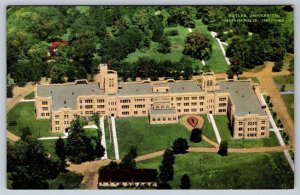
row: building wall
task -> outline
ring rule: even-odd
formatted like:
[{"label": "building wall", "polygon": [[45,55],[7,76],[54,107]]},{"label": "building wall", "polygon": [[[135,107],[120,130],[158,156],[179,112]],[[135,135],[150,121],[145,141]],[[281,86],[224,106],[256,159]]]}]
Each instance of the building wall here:
[{"label": "building wall", "polygon": [[151,115],[149,116],[149,120],[150,124],[171,124],[178,123],[178,114],[176,113],[174,114],[167,114],[155,115]]},{"label": "building wall", "polygon": [[39,119],[50,119],[51,117],[52,104],[52,100],[51,97],[36,97],[35,104],[35,108],[36,118]]}]

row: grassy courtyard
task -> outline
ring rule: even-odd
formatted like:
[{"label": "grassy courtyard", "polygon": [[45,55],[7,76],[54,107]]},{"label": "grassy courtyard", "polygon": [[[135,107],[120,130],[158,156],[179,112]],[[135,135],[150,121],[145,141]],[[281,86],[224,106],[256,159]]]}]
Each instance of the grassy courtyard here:
[{"label": "grassy courtyard", "polygon": [[[173,189],[178,189],[180,185],[180,179],[184,173],[189,175],[191,182],[191,189],[272,189],[293,188],[294,182],[293,173],[282,152],[278,153],[251,153],[247,154],[229,153],[227,157],[222,157],[214,153],[191,153],[176,155],[174,167],[174,178],[170,183]],[[159,170],[159,165],[161,165],[162,157],[154,158],[136,163],[138,168],[154,168]]]},{"label": "grassy courtyard", "polygon": [[25,99],[34,99],[34,92],[32,92],[30,93],[23,98]]},{"label": "grassy courtyard", "polygon": [[129,150],[130,146],[137,146],[139,155],[145,154],[162,150],[166,149],[167,147],[171,147],[173,143],[176,139],[181,137],[186,138],[190,146],[210,147],[212,146],[204,141],[197,143],[192,143],[189,141],[190,133],[183,125],[179,124],[151,125],[148,121],[148,117],[134,117],[130,118],[116,118],[116,125],[118,141],[120,157],[121,157]]},{"label": "grassy courtyard", "polygon": [[280,90],[282,85],[285,85],[285,91],[294,91],[294,76],[292,75],[286,75],[282,76],[274,76],[272,77],[275,83],[278,90]]},{"label": "grassy courtyard", "polygon": [[55,133],[51,133],[50,126],[50,120],[48,119],[41,119],[37,120],[35,116],[34,106],[34,102],[22,102],[20,103],[19,103],[14,107],[7,113],[7,129],[13,133],[19,136],[22,134],[21,129],[25,127],[29,127],[31,131],[33,136],[38,137],[49,136],[53,136],[62,135]]},{"label": "grassy courtyard", "polygon": [[294,94],[285,94],[283,95],[283,94],[281,95],[284,101],[287,108],[289,114],[292,118],[293,121],[294,119]]},{"label": "grassy courtyard", "polygon": [[[159,61],[166,60],[170,60],[173,62],[178,62],[181,58],[183,56],[182,52],[184,49],[184,43],[186,38],[189,33],[188,28],[183,27],[179,25],[175,27],[165,27],[164,31],[166,32],[170,30],[177,30],[179,35],[173,36],[169,36],[171,43],[171,52],[166,54],[159,53],[157,50],[159,43],[151,41],[149,49],[138,49],[134,52],[128,55],[125,61],[130,62],[136,62],[139,57],[150,57]],[[207,29],[206,25],[203,24],[201,20],[197,20],[195,27],[192,31],[197,32],[205,33],[209,37],[211,38],[212,42],[212,54],[210,59],[205,63],[211,66],[212,70],[217,73],[222,72],[226,72],[229,66],[227,65],[219,45],[217,41],[211,37],[210,33]],[[200,60],[193,60],[193,66],[195,70],[202,69],[203,66]]]},{"label": "grassy courtyard", "polygon": [[[221,140],[227,141],[228,143],[228,147],[231,148],[242,148],[243,146],[243,140],[241,139],[233,139],[231,135],[230,130],[228,125],[229,121],[227,116],[225,115],[214,115],[214,118],[220,134],[221,138]],[[245,148],[262,147],[275,146],[279,146],[279,144],[276,136],[274,132],[270,132],[269,137],[270,138],[250,139],[245,139],[244,142],[244,146]]]}]

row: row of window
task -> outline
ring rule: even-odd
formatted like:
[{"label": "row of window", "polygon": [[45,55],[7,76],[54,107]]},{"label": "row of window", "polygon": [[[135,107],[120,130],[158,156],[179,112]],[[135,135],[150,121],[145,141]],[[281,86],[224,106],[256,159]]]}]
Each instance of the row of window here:
[{"label": "row of window", "polygon": [[[257,130],[256,126],[255,128],[247,128],[248,131],[257,131]],[[267,128],[263,126],[262,128],[261,126],[261,130],[265,130]],[[239,131],[243,131],[243,128],[241,127],[238,128]]]},{"label": "row of window", "polygon": [[[192,100],[197,100],[198,98],[198,97],[190,97],[192,98],[188,97],[183,97],[183,100],[187,101],[191,99]],[[200,96],[199,95],[199,100],[203,100],[206,98],[204,96]],[[182,97],[178,97],[177,96],[176,101],[181,101],[182,99]],[[170,99],[173,101],[173,98]]]},{"label": "row of window", "polygon": [[172,117],[174,118],[170,117],[158,117],[156,118],[152,118],[152,120],[153,122],[158,121],[173,121],[171,120],[176,121],[177,119],[177,117]]},{"label": "row of window", "polygon": [[46,116],[50,116],[50,113],[41,113],[42,118],[43,117]]},{"label": "row of window", "polygon": [[[257,121],[253,122],[248,122],[249,127],[251,125],[257,125]],[[243,121],[239,121],[238,125],[239,123],[239,125],[243,125]],[[261,121],[262,126],[264,124],[265,124],[266,121]]]}]

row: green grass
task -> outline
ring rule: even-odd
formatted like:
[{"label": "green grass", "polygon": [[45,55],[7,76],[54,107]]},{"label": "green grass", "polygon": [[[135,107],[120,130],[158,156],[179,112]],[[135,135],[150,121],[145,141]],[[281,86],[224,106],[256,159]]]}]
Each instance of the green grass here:
[{"label": "green grass", "polygon": [[207,116],[208,115],[199,115],[204,119],[204,123],[202,129],[203,135],[207,136],[210,139],[216,142],[217,142],[217,140],[212,126],[211,123],[209,123]]},{"label": "green grass", "polygon": [[[48,119],[38,119],[38,121],[35,117],[34,106],[34,102],[22,102],[20,103],[19,103],[7,113],[7,125],[8,123],[7,129],[13,133],[19,136],[22,134],[21,129],[25,127],[29,127],[31,131],[33,136],[38,137],[63,135],[59,133],[51,133],[50,126],[50,120]],[[12,121],[16,121],[16,125],[13,125],[9,123]]]},{"label": "green grass", "polygon": [[[184,44],[186,37],[189,33],[187,28],[177,25],[179,26],[173,27],[165,27],[164,32],[174,29],[178,31],[178,35],[174,36],[169,36],[171,43],[171,52],[166,54],[159,53],[157,50],[159,43],[151,41],[150,48],[148,49],[139,49],[132,53],[128,55],[124,61],[131,62],[136,62],[139,57],[149,57],[154,59],[158,61],[166,60],[170,60],[173,62],[178,62],[181,58],[183,56],[182,52],[184,49]],[[206,63],[210,65],[213,71],[217,73],[222,72],[226,72],[228,66],[225,60],[220,48],[216,40],[212,38],[210,33],[207,29],[206,25],[203,24],[201,20],[197,20],[195,27],[193,31],[204,33],[211,38],[212,42],[212,54],[210,59]],[[200,60],[194,60],[193,63],[194,70],[202,69],[203,68],[202,64]]]},{"label": "green grass", "polygon": [[294,91],[294,76],[292,75],[286,75],[282,76],[274,76],[272,77],[275,83],[278,90],[280,90],[280,89],[283,84],[287,86],[285,86],[285,91]]},{"label": "green grass", "polygon": [[239,77],[239,80],[245,80],[252,79],[250,80],[254,83],[260,84],[260,81],[258,77]]},{"label": "green grass", "polygon": [[51,154],[51,158],[53,159],[57,159],[57,157],[55,153],[55,144],[57,140],[56,139],[54,140],[40,140],[40,141],[45,149],[46,152]]},{"label": "green grass", "polygon": [[294,122],[294,94],[283,94],[285,95],[281,95],[284,101],[288,111],[289,114],[292,118]]},{"label": "green grass", "polygon": [[109,159],[115,159],[115,156],[113,143],[113,139],[109,129],[108,120],[109,119],[105,119],[104,122],[105,134],[106,140],[107,154]]},{"label": "green grass", "polygon": [[118,141],[120,156],[121,158],[129,150],[130,146],[137,146],[138,150],[138,155],[154,152],[165,149],[172,146],[173,143],[176,139],[181,137],[186,138],[190,145],[195,146],[208,147],[212,146],[204,141],[197,143],[192,143],[189,141],[190,133],[183,125],[179,124],[151,125],[148,121],[148,117],[133,117],[131,118],[116,118],[116,127],[117,131]]},{"label": "green grass", "polygon": [[[214,115],[214,118],[220,134],[221,138],[221,140],[227,141],[228,143],[228,147],[231,148],[242,148],[243,146],[243,140],[241,139],[236,139],[232,138],[228,124],[229,122],[228,117],[225,115]],[[275,146],[279,146],[279,144],[276,136],[274,132],[270,132],[269,137],[269,138],[249,139],[245,139],[244,142],[244,146],[245,148],[262,147]]]},{"label": "green grass", "polygon": [[68,172],[64,173],[60,173],[57,178],[54,179],[49,181],[49,189],[58,189],[60,184],[62,184],[65,190],[66,189],[78,189],[82,188],[81,186],[81,182],[83,178],[83,175],[73,172]]},{"label": "green grass", "polygon": [[[189,175],[191,182],[191,189],[270,189],[293,188],[294,181],[293,177],[293,173],[282,152],[278,153],[251,153],[247,154],[229,153],[227,157],[222,157],[214,153],[191,153],[176,155],[174,170],[174,178],[170,183],[173,189],[178,189],[180,184],[180,179],[184,173]],[[136,163],[138,168],[154,168],[159,170],[159,166],[161,163],[162,157],[154,158]]]},{"label": "green grass", "polygon": [[29,93],[26,97],[25,95],[24,99],[34,99],[34,92]]},{"label": "green grass", "polygon": [[244,72],[255,72],[255,73],[260,71],[264,69],[266,66],[266,61],[263,65],[259,65],[254,67],[255,68],[249,69],[245,68]]}]

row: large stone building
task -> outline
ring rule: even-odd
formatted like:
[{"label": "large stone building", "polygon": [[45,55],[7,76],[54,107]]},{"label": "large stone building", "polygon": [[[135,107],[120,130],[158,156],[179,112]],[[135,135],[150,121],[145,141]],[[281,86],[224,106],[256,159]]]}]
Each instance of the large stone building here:
[{"label": "large stone building", "polygon": [[154,82],[147,80],[140,82],[118,82],[117,71],[108,70],[107,65],[100,65],[99,72],[95,77],[95,83],[89,83],[85,80],[78,80],[74,83],[62,84],[37,85],[35,91],[35,99],[36,117],[39,119],[51,119],[51,127],[53,132],[66,132],[72,120],[77,116],[82,116],[87,117],[97,112],[102,116],[129,117],[137,116],[142,117],[149,117],[150,124],[177,123],[180,115],[191,114],[204,114],[227,115],[229,119],[233,137],[236,138],[257,138],[269,136],[269,120],[265,111],[266,106],[260,101],[260,96],[259,85],[251,83],[251,80],[216,80],[214,73],[211,72],[202,74],[202,78],[200,83],[194,80],[184,81],[175,81],[171,79],[164,81],[156,81]]}]

